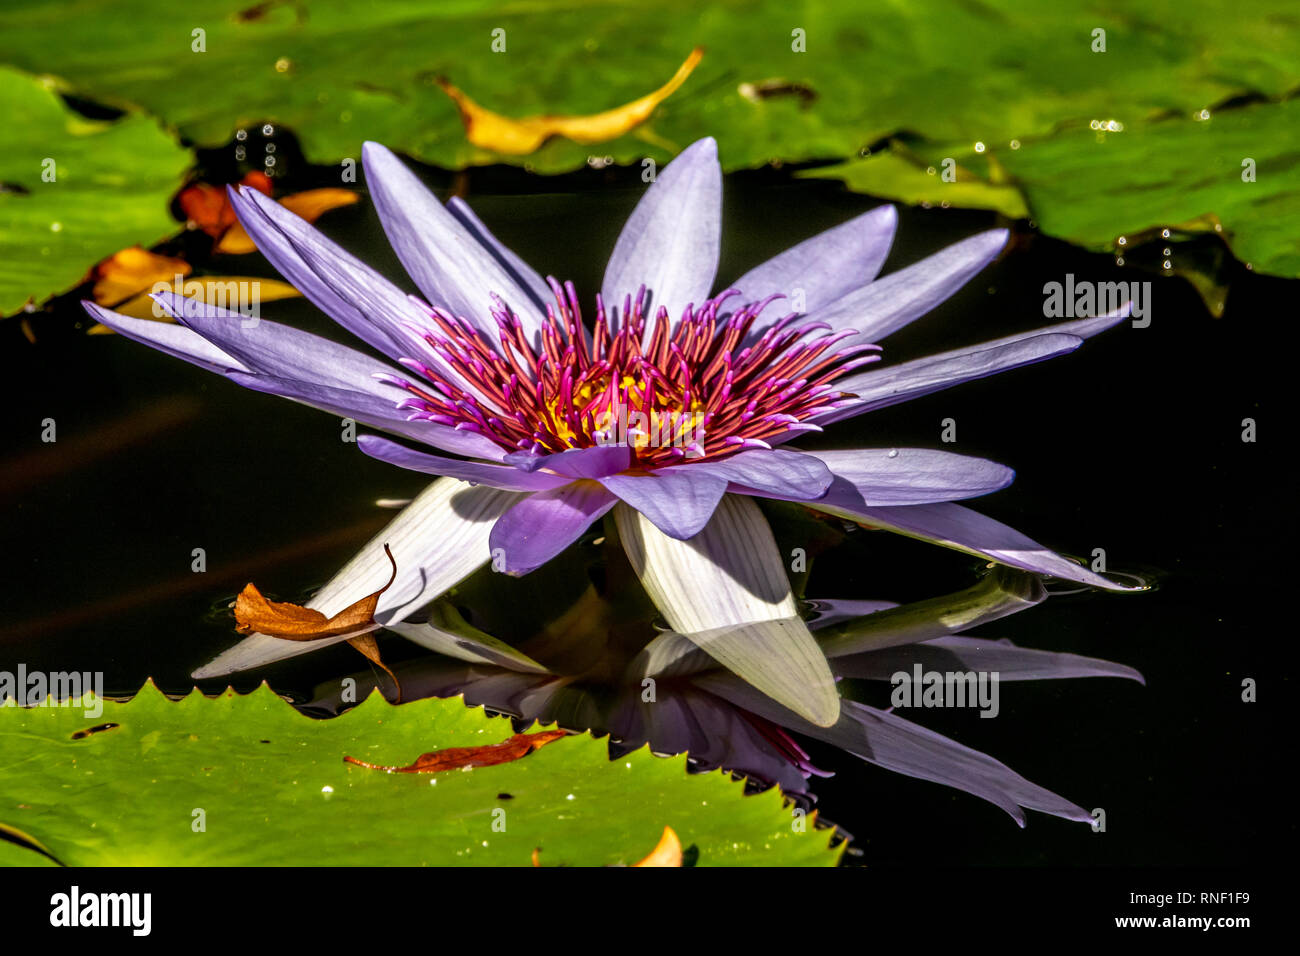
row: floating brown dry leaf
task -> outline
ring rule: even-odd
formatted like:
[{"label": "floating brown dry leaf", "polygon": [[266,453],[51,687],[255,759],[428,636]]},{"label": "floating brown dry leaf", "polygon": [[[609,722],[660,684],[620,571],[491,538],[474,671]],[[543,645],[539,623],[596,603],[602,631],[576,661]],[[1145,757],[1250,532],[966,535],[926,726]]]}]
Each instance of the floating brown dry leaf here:
[{"label": "floating brown dry leaf", "polygon": [[358,632],[357,636],[348,639],[348,643],[387,673],[397,686],[399,703],[401,698],[401,688],[396,676],[381,660],[377,644],[372,635],[364,633],[377,627],[374,616],[379,597],[395,582],[398,566],[386,543],[383,548],[392,565],[392,576],[383,587],[330,617],[317,610],[288,602],[271,602],[250,582],[237,597],[235,604],[236,630],[242,634],[258,633],[277,638],[296,641],[308,641]]},{"label": "floating brown dry leaf", "polygon": [[683,862],[683,849],[679,839],[671,827],[666,825],[658,845],[644,858],[632,866],[638,867],[681,867]]},{"label": "floating brown dry leaf", "polygon": [[392,773],[434,773],[471,767],[486,767],[521,759],[541,747],[567,736],[568,732],[559,729],[530,734],[517,734],[498,744],[469,747],[449,748],[424,754],[417,758],[413,764],[401,767],[374,764],[345,755],[344,761],[366,768]]},{"label": "floating brown dry leaf", "polygon": [[659,104],[679,88],[700,61],[704,51],[697,46],[690,54],[669,81],[656,91],[615,109],[583,116],[545,115],[515,119],[503,116],[481,106],[445,79],[439,78],[438,83],[457,105],[469,141],[477,146],[507,155],[522,155],[534,152],[553,136],[562,136],[581,144],[594,144],[612,140],[644,122]]}]

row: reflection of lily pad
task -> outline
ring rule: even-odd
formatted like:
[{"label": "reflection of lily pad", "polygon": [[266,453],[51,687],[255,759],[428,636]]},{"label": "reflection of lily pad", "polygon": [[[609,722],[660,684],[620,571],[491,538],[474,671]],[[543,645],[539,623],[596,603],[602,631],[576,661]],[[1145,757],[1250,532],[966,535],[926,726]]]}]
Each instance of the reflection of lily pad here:
[{"label": "reflection of lily pad", "polygon": [[[263,685],[251,695],[191,696],[171,703],[150,684],[130,703],[105,702],[103,716],[89,720],[78,707],[0,708],[0,730],[5,736],[5,773],[0,776],[0,826],[9,826],[69,865],[303,865],[376,864],[528,865],[535,847],[542,865],[634,863],[654,846],[666,824],[698,851],[698,865],[833,865],[839,857],[823,831],[798,832],[778,791],[744,797],[742,784],[721,773],[687,775],[684,757],[658,759],[643,749],[610,762],[605,742],[587,735],[568,737],[513,763],[433,775],[384,774],[343,763],[344,755],[400,765],[431,749],[497,743],[513,734],[509,723],[452,700],[421,700],[395,708],[376,697],[336,719],[314,720],[300,715]],[[72,740],[73,732],[106,722],[117,727]],[[0,863],[19,862],[17,852],[5,852]]]},{"label": "reflection of lily pad", "polygon": [[57,95],[37,79],[0,66],[0,112],[6,119],[0,134],[0,315],[16,312],[29,298],[38,302],[78,284],[95,262],[131,244],[152,244],[177,228],[167,208],[189,157],[152,119],[132,114],[114,122],[90,122],[67,110]]}]

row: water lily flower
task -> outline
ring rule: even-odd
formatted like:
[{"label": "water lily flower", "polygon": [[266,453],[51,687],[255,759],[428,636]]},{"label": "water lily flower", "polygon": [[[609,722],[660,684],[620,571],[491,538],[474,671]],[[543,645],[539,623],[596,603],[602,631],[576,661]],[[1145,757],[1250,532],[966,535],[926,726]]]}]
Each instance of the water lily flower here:
[{"label": "water lily flower", "polygon": [[[437,653],[396,666],[407,698],[464,696],[465,701],[521,720],[610,735],[611,758],[647,745],[656,754],[686,753],[694,771],[725,770],[741,774],[757,787],[780,785],[783,794],[807,805],[815,801],[809,778],[829,775],[812,764],[799,739],[822,741],[891,771],[953,787],[995,803],[1024,827],[1026,808],[1089,824],[1095,819],[1084,808],[1032,782],[994,758],[934,732],[890,710],[846,699],[833,727],[817,726],[733,676],[681,635],[663,632],[623,661],[619,678],[600,680],[594,693],[585,674],[553,669],[467,623],[454,608],[439,602],[429,623],[398,625]],[[924,671],[996,674],[999,682],[1087,677],[1118,677],[1145,683],[1140,673],[1129,666],[1085,656],[1020,647],[1008,641],[968,636],[965,632],[1037,606],[1049,596],[1038,578],[1025,572],[1000,567],[958,593],[902,605],[876,600],[815,600],[809,626],[836,676],[887,682],[919,665]],[[371,672],[360,672],[346,701],[337,681],[328,682],[306,709],[334,716],[367,697],[378,684]],[[646,678],[654,679],[654,700],[645,697]],[[610,661],[601,659],[601,673],[610,672]],[[563,658],[562,647],[552,646],[551,655]],[[586,607],[583,618],[599,616]],[[592,640],[584,632],[572,640]]]},{"label": "water lily flower", "polygon": [[[926,449],[796,450],[787,443],[842,419],[1071,351],[1127,314],[1125,309],[907,362],[881,365],[877,342],[946,299],[1001,252],[1007,231],[990,229],[877,281],[895,232],[896,211],[884,205],[788,249],[713,296],[721,232],[721,174],[712,138],[685,149],[646,191],[614,245],[590,327],[584,323],[575,288],[545,279],[497,240],[459,198],[442,205],[387,148],[368,142],[363,155],[366,180],[387,235],[423,298],[410,295],[255,189],[230,193],[235,212],[260,250],[302,294],[383,357],[165,292],[155,297],[180,325],[130,319],[86,302],[95,318],[121,333],[255,389],[309,404],[440,452],[435,454],[373,434],[358,441],[365,454],[440,477],[315,597],[309,606],[329,614],[378,586],[389,573],[381,545],[389,543],[401,569],[375,614],[381,624],[399,623],[486,563],[522,575],[557,555],[611,509],[639,573],[670,625],[749,682],[819,726],[835,724],[840,704],[827,662],[794,608],[779,556],[752,496],[784,499],[1024,569],[1110,589],[1118,586],[1000,524],[952,502],[1005,488],[1013,471],[987,460]],[[195,673],[196,678],[227,674],[313,649],[256,634]],[[799,300],[802,313],[784,312],[782,297]]]}]

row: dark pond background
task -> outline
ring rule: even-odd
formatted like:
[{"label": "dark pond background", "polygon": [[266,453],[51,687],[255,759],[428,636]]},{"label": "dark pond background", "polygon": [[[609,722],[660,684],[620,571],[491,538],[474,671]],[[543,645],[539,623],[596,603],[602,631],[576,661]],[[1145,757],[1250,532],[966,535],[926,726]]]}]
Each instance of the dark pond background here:
[{"label": "dark pond background", "polygon": [[[1018,469],[1012,488],[970,504],[1059,550],[1082,556],[1104,547],[1111,569],[1146,575],[1159,585],[1147,594],[1066,596],[975,632],[1024,645],[1114,659],[1141,669],[1149,684],[1103,679],[1003,684],[1000,719],[980,720],[974,711],[929,711],[909,716],[1003,761],[1036,783],[1107,815],[1107,833],[1032,812],[1023,831],[995,807],[966,794],[891,773],[812,743],[814,761],[837,776],[813,783],[822,814],[849,830],[868,864],[1230,864],[1253,862],[1296,826],[1262,811],[1280,745],[1291,746],[1279,712],[1289,690],[1291,627],[1271,620],[1273,543],[1294,536],[1294,512],[1277,506],[1290,471],[1263,457],[1294,440],[1276,405],[1262,398],[1277,358],[1294,353],[1294,284],[1258,276],[1229,260],[1220,278],[1231,286],[1224,316],[1213,319],[1188,281],[1133,266],[1160,262],[1159,247],[1128,253],[1129,266],[1043,238],[1020,222],[1012,250],[943,306],[885,342],[886,363],[1044,325],[1042,287],[1047,281],[1150,279],[1155,290],[1150,328],[1119,327],[1068,356],[844,422],[817,440],[824,447],[915,445],[988,456]],[[190,688],[189,672],[237,639],[227,604],[248,579],[283,599],[303,600],[393,515],[373,502],[417,494],[426,478],[372,460],[341,440],[338,419],[234,384],[116,336],[88,336],[74,294],[29,318],[33,344],[15,319],[2,322],[4,607],[0,620],[0,669],[103,670],[109,693],[131,693],[149,676],[172,693]],[[454,176],[428,169],[431,186],[464,193],[495,233],[543,273],[571,279],[590,302],[618,231],[644,188],[637,169],[592,169],[556,179],[489,167]],[[722,284],[799,240],[879,204],[828,182],[796,180],[790,168],[729,175],[725,189]],[[914,600],[969,585],[977,561],[887,534],[860,533],[815,562],[809,596]],[[886,273],[996,222],[992,214],[904,207]],[[279,691],[305,696],[317,682],[358,669],[355,651],[338,646],[233,679],[241,691],[265,678]],[[365,200],[322,219],[323,230],[410,288]],[[347,338],[302,300],[264,305],[263,316]],[[257,254],[198,262],[211,274],[275,275]],[[285,191],[334,183],[335,172],[290,163]],[[390,662],[425,653],[391,634],[381,644]],[[212,180],[238,178],[220,152],[206,155]],[[1262,703],[1242,703],[1241,681],[1257,679]],[[1213,260],[1215,240],[1173,255]],[[940,443],[941,420],[956,419],[957,444]],[[1259,443],[1240,441],[1246,417],[1259,420]],[[44,418],[57,420],[57,444],[39,441]],[[189,570],[195,547],[207,550],[207,573]]]}]

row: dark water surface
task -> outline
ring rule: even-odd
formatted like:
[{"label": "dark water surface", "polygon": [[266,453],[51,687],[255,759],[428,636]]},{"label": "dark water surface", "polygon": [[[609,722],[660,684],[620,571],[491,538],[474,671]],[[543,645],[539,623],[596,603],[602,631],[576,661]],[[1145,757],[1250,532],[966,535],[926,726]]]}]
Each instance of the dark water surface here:
[{"label": "dark water surface", "polygon": [[[1023,831],[998,809],[969,795],[885,771],[823,746],[808,744],[815,763],[837,775],[814,783],[822,814],[847,828],[868,864],[1205,864],[1250,862],[1278,827],[1256,810],[1281,726],[1267,705],[1241,702],[1241,680],[1256,678],[1265,701],[1282,699],[1290,676],[1274,649],[1294,636],[1267,627],[1254,575],[1272,540],[1294,531],[1292,514],[1273,512],[1283,474],[1264,464],[1261,451],[1283,428],[1262,404],[1261,342],[1294,343],[1274,311],[1298,286],[1233,268],[1226,314],[1214,320],[1188,283],[1136,270],[1043,238],[1022,224],[1012,250],[938,310],[884,343],[888,363],[1044,325],[1042,284],[1065,279],[1152,279],[1155,297],[1149,329],[1122,325],[1068,356],[840,423],[804,447],[920,446],[990,457],[1018,469],[1012,488],[970,504],[1061,551],[1085,557],[1104,547],[1111,569],[1144,575],[1159,586],[1139,595],[1081,594],[1062,597],[974,632],[1027,646],[1113,659],[1140,669],[1149,686],[1110,678],[1004,684],[1000,718],[982,721],[974,711],[925,711],[908,717],[1004,761],[1031,780],[1107,817],[1107,832],[1033,813]],[[237,639],[227,604],[249,579],[284,600],[303,600],[393,516],[374,500],[412,497],[428,479],[370,459],[340,439],[338,419],[231,383],[117,336],[89,337],[73,300],[31,318],[36,341],[29,344],[13,319],[2,323],[5,450],[0,466],[6,562],[0,668],[103,670],[108,692],[131,693],[148,676],[173,693],[190,688],[189,672]],[[557,180],[488,168],[456,180],[491,229],[542,272],[573,280],[590,304],[618,231],[643,189],[637,170],[590,170]],[[878,203],[824,182],[794,180],[786,171],[766,170],[727,177],[720,281],[733,280],[762,259]],[[978,561],[882,533],[859,532],[814,563],[809,596],[913,601],[968,586]],[[905,208],[886,273],[995,223],[991,214]],[[241,691],[267,678],[277,690],[305,697],[318,682],[359,669],[355,651],[337,646],[232,679]],[[368,201],[325,218],[324,231],[394,278],[402,276]],[[262,315],[346,340],[346,335],[302,300],[264,305]],[[274,276],[259,255],[215,260],[209,271]],[[391,634],[380,642],[390,662],[419,657],[425,651]],[[1261,420],[1261,444],[1239,440],[1245,417]],[[958,443],[940,442],[941,421],[956,419]],[[57,421],[58,443],[39,441],[44,418]],[[191,551],[206,549],[208,572],[191,573]],[[452,179],[431,171],[429,181],[444,193]]]}]

